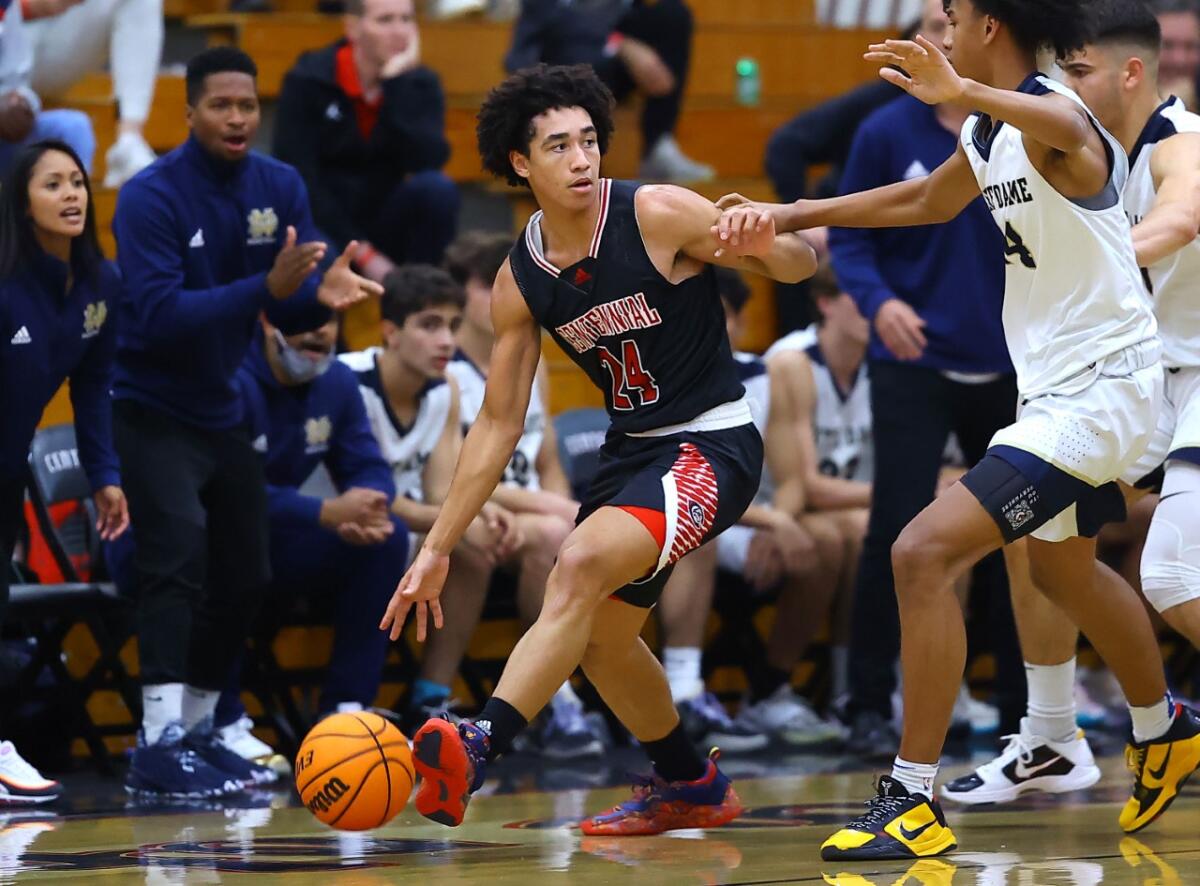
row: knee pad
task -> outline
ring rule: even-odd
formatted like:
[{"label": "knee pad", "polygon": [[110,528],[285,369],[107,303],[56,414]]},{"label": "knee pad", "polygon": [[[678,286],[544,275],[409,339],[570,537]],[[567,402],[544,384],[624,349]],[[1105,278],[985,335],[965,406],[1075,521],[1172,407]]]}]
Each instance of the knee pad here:
[{"label": "knee pad", "polygon": [[1168,467],[1159,504],[1154,513],[1143,554],[1141,566],[1143,594],[1159,613],[1200,598],[1200,519],[1200,467],[1185,463],[1171,462]]}]

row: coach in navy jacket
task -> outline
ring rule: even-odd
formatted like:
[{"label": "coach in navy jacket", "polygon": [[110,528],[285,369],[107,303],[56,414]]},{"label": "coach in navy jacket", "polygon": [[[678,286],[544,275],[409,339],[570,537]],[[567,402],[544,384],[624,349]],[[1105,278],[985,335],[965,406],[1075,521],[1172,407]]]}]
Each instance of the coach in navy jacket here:
[{"label": "coach in navy jacket", "polygon": [[[268,491],[273,596],[335,592],[335,643],[319,706],[321,712],[375,704],[389,641],[377,624],[407,563],[408,529],[389,511],[395,492],[391,471],[381,454],[370,427],[354,373],[334,358],[338,324],[332,320],[313,332],[286,338],[268,322],[262,323],[265,334],[256,341],[237,377],[250,435],[264,460]],[[236,722],[242,714],[236,693],[226,693],[218,710],[218,727]]]},{"label": "coach in navy jacket", "polygon": [[[243,425],[243,408],[232,381],[249,348],[261,311],[289,330],[319,325],[321,304],[340,309],[380,289],[351,271],[349,250],[320,273],[326,250],[312,225],[304,186],[293,168],[249,151],[260,120],[254,62],[239,50],[220,46],[193,57],[187,72],[189,140],[130,180],[120,194],[114,225],[125,288],[120,312],[115,383],[114,434],[137,538],[134,562],[139,595],[139,640],[144,704],[143,735],[129,769],[128,786],[139,793],[219,794],[245,778],[215,741],[211,718],[219,695],[269,578],[266,491],[262,467]],[[198,762],[184,754],[185,747],[200,750]]]},{"label": "coach in navy jacket", "polygon": [[[996,431],[1014,421],[1017,393],[1001,322],[1004,282],[1004,242],[981,197],[948,225],[881,231],[830,229],[832,263],[841,287],[852,296],[872,327],[869,362],[876,469],[869,525],[857,584],[850,653],[852,749],[869,756],[893,753],[898,740],[891,726],[891,693],[895,686],[894,660],[899,651],[899,626],[890,551],[901,529],[933,498],[948,436],[954,432],[970,465],[979,460]],[[966,114],[947,107],[933,107],[903,95],[871,114],[858,128],[839,191],[851,193],[927,175],[955,153]],[[991,599],[998,665],[997,700],[1012,732],[1024,707],[1024,681],[1003,571],[997,558],[980,572]],[[941,3],[930,0],[924,33],[945,24]]]}]

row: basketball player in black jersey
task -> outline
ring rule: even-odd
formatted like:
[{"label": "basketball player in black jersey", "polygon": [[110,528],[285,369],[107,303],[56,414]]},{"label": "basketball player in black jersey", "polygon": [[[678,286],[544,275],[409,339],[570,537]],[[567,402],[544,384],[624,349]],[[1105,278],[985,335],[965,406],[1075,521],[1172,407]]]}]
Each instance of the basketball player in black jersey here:
[{"label": "basketball player in black jersey", "polygon": [[[452,827],[462,821],[471,793],[482,784],[487,764],[510,748],[513,740],[579,665],[653,760],[655,774],[637,783],[632,800],[581,824],[587,834],[652,834],[675,828],[716,826],[734,819],[742,809],[728,779],[693,749],[681,728],[662,667],[639,635],[675,561],[734,523],[751,501],[760,480],[762,448],[731,353],[712,269],[720,209],[694,192],[668,186],[641,186],[599,178],[600,164],[612,133],[612,96],[588,67],[537,67],[518,72],[492,91],[479,113],[478,142],[486,169],[513,184],[530,187],[540,207],[501,269],[494,288],[492,314],[496,336],[483,409],[467,437],[447,499],[414,564],[399,585],[380,626],[397,639],[410,608],[416,610],[418,638],[441,623],[440,596],[450,552],[499,481],[519,438],[537,367],[542,326],[603,391],[612,423],[592,490],[548,580],[542,614],[513,651],[493,696],[473,724],[430,719],[415,736],[415,760],[423,779],[416,803],[421,814]],[[815,254],[802,238],[766,230],[716,260],[790,283],[815,271]]]}]

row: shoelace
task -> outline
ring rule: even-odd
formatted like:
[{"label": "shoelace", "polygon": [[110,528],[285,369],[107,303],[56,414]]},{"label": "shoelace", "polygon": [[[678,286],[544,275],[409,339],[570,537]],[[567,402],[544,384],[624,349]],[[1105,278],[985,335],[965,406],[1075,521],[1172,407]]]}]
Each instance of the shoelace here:
[{"label": "shoelace", "polygon": [[654,775],[644,775],[636,773],[627,773],[627,777],[632,784],[633,798],[620,804],[618,808],[625,809],[641,803],[649,803],[659,796],[666,787],[666,782]]},{"label": "shoelace", "polygon": [[876,796],[867,801],[865,804],[869,810],[853,820],[848,824],[849,828],[864,830],[872,829],[876,825],[895,816],[901,810],[906,798],[887,796]]},{"label": "shoelace", "polygon": [[1007,759],[1015,750],[1017,759],[1026,764],[1032,761],[1035,748],[1029,744],[1025,737],[1018,733],[1002,736],[1001,740],[1006,743],[1004,750],[1000,755],[988,764],[986,768],[993,770],[1001,770],[1006,763]]},{"label": "shoelace", "polygon": [[1126,747],[1126,763],[1127,767],[1135,776],[1139,776],[1144,764],[1146,755],[1146,748],[1138,748],[1130,745]]}]

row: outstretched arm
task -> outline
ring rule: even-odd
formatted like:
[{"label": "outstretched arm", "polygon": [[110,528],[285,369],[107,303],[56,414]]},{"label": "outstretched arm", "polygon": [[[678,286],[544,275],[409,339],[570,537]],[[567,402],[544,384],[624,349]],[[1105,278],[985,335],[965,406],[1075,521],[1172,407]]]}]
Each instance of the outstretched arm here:
[{"label": "outstretched arm", "polygon": [[538,325],[528,310],[506,260],[498,275],[492,296],[492,316],[495,338],[483,405],[462,446],[455,472],[441,509],[415,561],[400,582],[380,625],[394,640],[398,638],[410,607],[416,606],[419,640],[424,640],[428,605],[436,626],[441,627],[441,609],[437,602],[448,571],[450,554],[496,488],[522,434],[540,355],[540,335]]},{"label": "outstretched arm", "polygon": [[687,189],[669,185],[651,185],[640,188],[635,199],[639,226],[651,258],[668,279],[672,279],[678,263],[705,262],[753,272],[785,283],[800,282],[815,273],[817,263],[814,251],[801,237],[790,234],[778,234],[768,224],[723,249],[715,236],[722,211],[708,199]]},{"label": "outstretched arm", "polygon": [[1200,231],[1200,134],[1180,133],[1158,144],[1151,161],[1151,172],[1155,183],[1157,195],[1153,209],[1133,229],[1133,239],[1139,267],[1151,267],[1194,241]]},{"label": "outstretched arm", "polygon": [[735,194],[722,198],[718,205],[725,210],[718,225],[721,240],[736,241],[746,223],[739,220],[747,214],[757,214],[756,226],[774,225],[777,231],[795,231],[825,226],[852,228],[908,227],[944,223],[954,218],[981,193],[964,150],[960,145],[958,151],[929,176],[826,200],[800,200],[790,204],[768,204],[752,203]]}]

